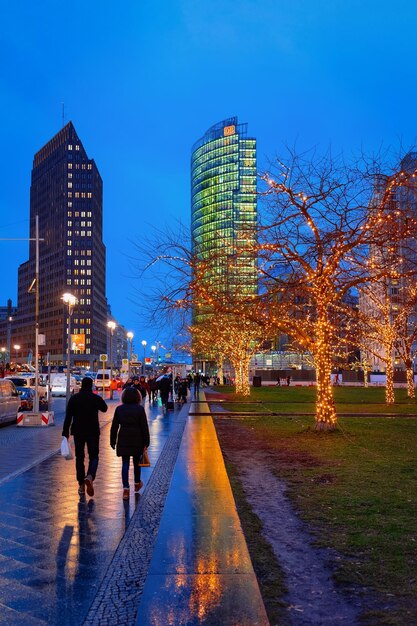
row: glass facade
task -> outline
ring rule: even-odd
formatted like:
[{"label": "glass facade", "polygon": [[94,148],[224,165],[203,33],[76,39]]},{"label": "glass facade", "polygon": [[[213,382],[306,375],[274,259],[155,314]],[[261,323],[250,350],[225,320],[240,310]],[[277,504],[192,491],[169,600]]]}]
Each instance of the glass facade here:
[{"label": "glass facade", "polygon": [[218,288],[234,295],[248,295],[257,293],[257,255],[256,251],[257,231],[256,141],[247,136],[247,124],[239,124],[236,116],[212,126],[193,147],[191,163],[192,232],[193,252],[202,259],[210,259],[205,279],[216,284]]}]

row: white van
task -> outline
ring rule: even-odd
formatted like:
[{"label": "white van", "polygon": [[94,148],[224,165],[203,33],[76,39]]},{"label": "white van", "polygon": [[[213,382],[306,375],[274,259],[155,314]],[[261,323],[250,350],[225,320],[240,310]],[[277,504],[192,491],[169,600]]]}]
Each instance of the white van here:
[{"label": "white van", "polygon": [[[56,374],[53,378],[51,385],[51,393],[52,397],[62,396],[65,397],[67,388],[67,378],[66,374]],[[78,392],[78,387],[75,378],[71,376],[70,379],[70,393],[73,394],[77,390]]]},{"label": "white van", "polygon": [[0,379],[0,423],[16,422],[17,416],[17,412],[20,406],[20,397],[13,382],[7,379]]},{"label": "white van", "polygon": [[98,370],[97,373],[95,380],[95,386],[97,390],[99,389],[103,390],[110,389],[111,385],[110,374],[111,373],[110,369],[104,369],[104,373],[103,370]]}]

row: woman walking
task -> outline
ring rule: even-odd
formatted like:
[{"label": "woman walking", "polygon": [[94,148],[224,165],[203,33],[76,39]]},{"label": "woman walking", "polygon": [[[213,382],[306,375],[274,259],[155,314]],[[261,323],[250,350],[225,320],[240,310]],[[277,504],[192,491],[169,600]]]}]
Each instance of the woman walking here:
[{"label": "woman walking", "polygon": [[148,448],[150,440],[149,431],[145,410],[141,404],[142,399],[138,390],[134,387],[127,387],[122,394],[122,404],[116,407],[113,419],[110,434],[110,444],[112,448],[116,450],[117,456],[122,456],[122,467],[123,499],[128,501],[130,492],[129,481],[129,474],[130,458],[132,457],[133,461],[135,488],[135,493],[138,493],[143,485],[141,478],[141,468],[139,464],[144,448]]}]

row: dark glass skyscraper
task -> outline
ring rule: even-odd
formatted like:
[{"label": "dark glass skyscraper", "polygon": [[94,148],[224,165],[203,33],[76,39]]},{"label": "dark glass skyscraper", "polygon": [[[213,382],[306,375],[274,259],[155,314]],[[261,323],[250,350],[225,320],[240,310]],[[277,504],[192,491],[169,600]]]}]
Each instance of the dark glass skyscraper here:
[{"label": "dark glass skyscraper", "polygon": [[256,139],[247,137],[247,123],[239,124],[237,116],[225,120],[211,127],[193,147],[191,163],[192,231],[193,248],[195,253],[202,258],[210,258],[210,271],[206,279],[217,283],[219,288],[234,294],[248,295],[257,293],[257,257],[256,253],[257,227],[256,162]]},{"label": "dark glass skyscraper", "polygon": [[[105,293],[105,247],[102,240],[102,181],[94,160],[89,159],[71,121],[47,143],[34,157],[30,195],[30,237],[35,238],[35,215],[39,217],[40,254],[39,309],[39,333],[46,335],[46,345],[41,347],[41,354],[50,353],[51,362],[61,363],[66,352],[67,332],[67,308],[62,301],[63,293],[70,292],[77,297],[78,303],[74,309],[72,320],[72,333],[85,335],[85,352],[76,352],[75,361],[92,364],[99,354],[106,352],[106,337],[107,305]],[[35,275],[35,241],[30,241],[29,260],[19,267],[18,278],[18,312],[12,327],[12,342],[21,345],[22,356],[34,350],[35,296],[27,291]]]}]

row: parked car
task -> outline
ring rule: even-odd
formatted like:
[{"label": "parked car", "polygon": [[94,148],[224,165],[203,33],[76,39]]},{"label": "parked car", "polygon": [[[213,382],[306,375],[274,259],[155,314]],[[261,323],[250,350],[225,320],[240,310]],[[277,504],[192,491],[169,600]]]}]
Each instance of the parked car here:
[{"label": "parked car", "polygon": [[16,388],[12,381],[4,378],[0,380],[0,423],[3,424],[10,422],[15,422],[17,418],[17,412],[20,405],[20,398]]},{"label": "parked car", "polygon": [[32,388],[28,387],[16,387],[18,393],[20,398],[20,402],[19,411],[32,411],[34,407],[35,392]]},{"label": "parked car", "polygon": [[[67,388],[67,376],[58,374],[54,376],[51,385],[51,394],[54,398],[54,396],[61,396],[65,397]],[[79,390],[78,389],[75,378],[72,375],[70,378],[70,393],[72,394]]]},{"label": "parked car", "polygon": [[[35,385],[36,377],[31,374],[23,373],[18,375],[10,376],[5,377],[6,379],[11,380],[16,387],[20,387],[31,388],[35,391]],[[46,386],[43,379],[39,381],[38,388],[38,394],[40,398],[47,395]]]}]

